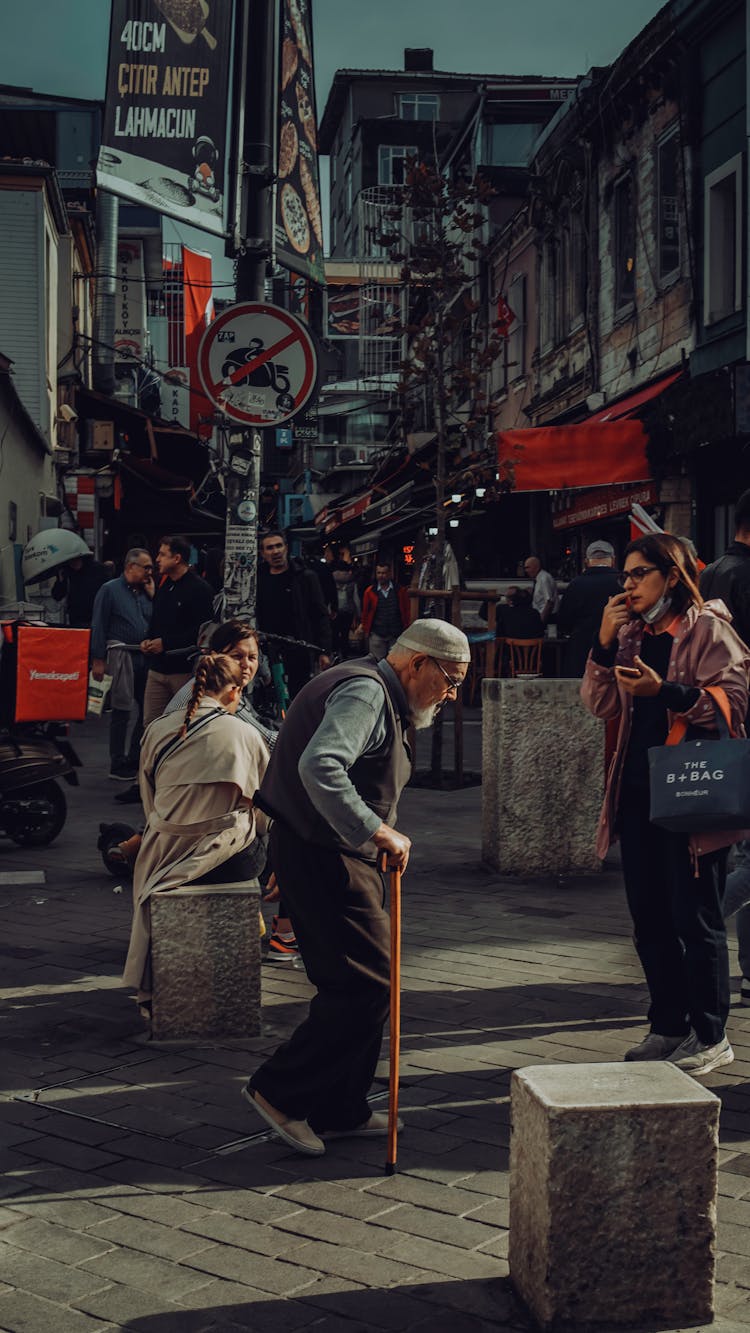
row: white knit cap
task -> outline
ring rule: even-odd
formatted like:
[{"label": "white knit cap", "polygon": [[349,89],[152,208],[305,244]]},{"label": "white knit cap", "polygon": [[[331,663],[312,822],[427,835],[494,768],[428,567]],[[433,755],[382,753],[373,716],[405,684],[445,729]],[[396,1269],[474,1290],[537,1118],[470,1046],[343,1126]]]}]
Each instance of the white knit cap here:
[{"label": "white knit cap", "polygon": [[466,635],[458,628],[444,620],[431,618],[416,620],[404,630],[394,644],[394,648],[427,655],[445,661],[466,663],[470,661],[470,647]]}]

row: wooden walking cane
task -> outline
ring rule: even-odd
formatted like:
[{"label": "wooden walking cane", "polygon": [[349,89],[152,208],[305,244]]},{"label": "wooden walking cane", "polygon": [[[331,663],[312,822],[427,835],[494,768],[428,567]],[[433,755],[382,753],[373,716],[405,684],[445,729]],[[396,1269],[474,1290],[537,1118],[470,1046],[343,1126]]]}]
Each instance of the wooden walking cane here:
[{"label": "wooden walking cane", "polygon": [[[400,1043],[400,973],[401,951],[401,871],[397,868],[390,868],[390,928],[391,950],[390,988],[389,1100],[388,1117],[387,1154],[384,1173],[389,1176],[395,1174],[397,1167],[398,1111]],[[381,856],[381,874],[388,868],[387,853],[383,852]]]}]

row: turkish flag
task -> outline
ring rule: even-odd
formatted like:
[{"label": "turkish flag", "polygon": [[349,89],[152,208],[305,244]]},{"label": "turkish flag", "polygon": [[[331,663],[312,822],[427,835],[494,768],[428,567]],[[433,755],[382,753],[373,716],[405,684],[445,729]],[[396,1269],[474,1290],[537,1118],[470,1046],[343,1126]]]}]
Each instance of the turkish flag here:
[{"label": "turkish flag", "polygon": [[500,336],[504,338],[508,338],[511,327],[516,320],[516,316],[501,293],[498,297],[496,316],[496,329]]}]

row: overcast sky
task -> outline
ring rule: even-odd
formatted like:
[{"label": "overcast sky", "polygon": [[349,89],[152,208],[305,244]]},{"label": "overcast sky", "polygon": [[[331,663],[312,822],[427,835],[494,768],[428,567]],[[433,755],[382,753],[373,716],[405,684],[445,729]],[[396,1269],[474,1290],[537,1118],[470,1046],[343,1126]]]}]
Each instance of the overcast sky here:
[{"label": "overcast sky", "polygon": [[[485,74],[528,74],[568,76],[585,73],[591,66],[610,63],[662,6],[655,0],[515,0],[313,0],[318,111],[321,115],[336,68],[403,69],[403,49],[412,45],[433,47],[435,69]],[[33,5],[4,0],[0,48],[0,83],[30,87],[39,92],[89,98],[104,98],[110,5],[104,0],[34,0]],[[221,247],[206,235],[166,221],[166,239],[185,233],[189,243],[217,252]],[[324,198],[327,186],[327,167],[325,163],[322,176]],[[213,7],[228,0],[211,0]]]},{"label": "overcast sky", "polygon": [[[493,74],[571,75],[585,72],[592,64],[608,64],[662,6],[653,0],[519,0],[390,0],[314,0],[314,12],[318,94],[321,112],[335,68],[402,68],[404,46],[433,46],[436,69]],[[2,38],[0,45],[0,83],[32,86],[36,91],[99,98],[104,92],[109,5],[105,0],[35,0],[32,6],[8,0],[3,5]]]}]

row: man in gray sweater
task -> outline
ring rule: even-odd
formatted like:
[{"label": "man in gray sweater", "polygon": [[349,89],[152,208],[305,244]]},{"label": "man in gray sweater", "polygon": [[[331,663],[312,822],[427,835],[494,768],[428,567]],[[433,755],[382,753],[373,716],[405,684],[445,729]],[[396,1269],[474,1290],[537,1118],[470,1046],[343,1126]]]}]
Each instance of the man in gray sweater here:
[{"label": "man in gray sweater", "polygon": [[271,817],[270,858],[290,916],[308,976],[317,989],[307,1018],[291,1037],[251,1078],[242,1093],[282,1140],[302,1153],[322,1155],[326,1136],[385,1134],[388,1118],[370,1110],[367,1096],[375,1071],[389,1005],[390,932],[377,860],[384,851],[391,866],[406,869],[411,841],[396,829],[398,800],[412,769],[406,735],[409,726],[429,727],[441,705],[457,695],[471,660],[468,642],[462,631],[441,620],[419,620],[404,630],[383,662],[370,657],[345,662],[316,676],[293,701],[255,801]]}]

